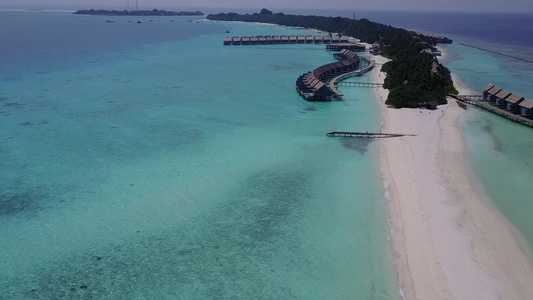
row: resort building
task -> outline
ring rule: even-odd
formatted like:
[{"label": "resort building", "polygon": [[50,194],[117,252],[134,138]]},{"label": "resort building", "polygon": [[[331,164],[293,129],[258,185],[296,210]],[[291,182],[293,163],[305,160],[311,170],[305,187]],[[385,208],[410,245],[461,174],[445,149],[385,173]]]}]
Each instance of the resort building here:
[{"label": "resort building", "polygon": [[525,99],[518,105],[520,108],[520,114],[525,117],[532,118],[533,118],[533,99]]},{"label": "resort building", "polygon": [[483,94],[483,99],[487,101],[494,102],[496,101],[496,94],[502,90],[502,89],[492,84],[488,84],[485,88]]},{"label": "resort building", "polygon": [[500,106],[505,106],[505,101],[511,94],[510,92],[502,89],[495,95],[495,105]]},{"label": "resort building", "polygon": [[331,63],[322,66],[310,72],[301,75],[296,82],[296,89],[303,98],[309,101],[325,101],[330,100],[339,93],[334,91],[329,86],[328,88],[327,82],[340,75],[358,70],[361,65],[361,59],[352,51],[343,48],[339,53],[334,54],[334,57],[340,61]]},{"label": "resort building", "polygon": [[520,108],[518,104],[524,100],[524,98],[520,96],[515,94],[512,94],[506,98],[504,102],[505,102],[506,108],[509,111],[513,113],[518,113],[520,112]]},{"label": "resort building", "polygon": [[376,42],[374,42],[371,46],[369,52],[373,55],[380,55],[381,53],[381,51],[380,44]]}]

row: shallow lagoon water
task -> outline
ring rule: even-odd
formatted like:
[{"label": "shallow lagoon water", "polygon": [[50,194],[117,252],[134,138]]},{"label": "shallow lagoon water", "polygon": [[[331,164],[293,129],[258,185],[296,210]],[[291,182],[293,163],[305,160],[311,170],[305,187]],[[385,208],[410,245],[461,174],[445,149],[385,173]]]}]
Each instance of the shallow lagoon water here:
[{"label": "shallow lagoon water", "polygon": [[[345,89],[346,102],[305,103],[294,90],[294,81],[302,73],[334,60],[320,45],[225,47],[221,43],[227,29],[234,35],[309,33],[291,28],[235,23],[214,23],[188,18],[162,18],[136,25],[118,17],[116,23],[105,23],[102,17],[91,18],[55,13],[12,13],[1,22],[21,22],[26,26],[38,23],[40,32],[71,26],[64,37],[49,42],[60,54],[37,47],[47,41],[38,42],[22,55],[14,50],[1,74],[0,144],[1,190],[0,297],[8,299],[106,298],[113,299],[159,298],[208,299],[290,298],[301,299],[391,299],[397,295],[386,236],[385,204],[377,166],[376,144],[358,145],[324,135],[331,130],[374,130],[379,127],[378,108],[371,90]],[[97,43],[71,43],[70,35],[78,35],[82,29]],[[11,48],[32,42],[31,29],[20,33],[27,37]],[[173,31],[181,26],[189,30]]]},{"label": "shallow lagoon water", "polygon": [[[481,192],[487,196],[490,202],[517,230],[524,240],[529,249],[533,249],[533,225],[529,213],[533,209],[531,200],[530,185],[533,178],[531,152],[533,145],[533,129],[509,121],[474,107],[469,107],[459,123],[464,135],[467,146],[467,160]],[[533,78],[533,64],[520,60],[463,46],[457,43],[473,45],[533,61],[533,45],[531,41],[520,39],[509,41],[509,36],[501,39],[499,37],[509,30],[508,26],[515,26],[512,31],[527,35],[533,31],[532,27],[508,22],[500,27],[497,21],[494,25],[496,34],[490,37],[485,34],[479,34],[475,31],[453,36],[455,44],[442,46],[449,55],[444,61],[451,71],[457,74],[463,83],[480,95],[486,84],[491,83],[527,98],[533,98],[533,89],[531,85]],[[525,16],[519,13],[519,17]]]}]

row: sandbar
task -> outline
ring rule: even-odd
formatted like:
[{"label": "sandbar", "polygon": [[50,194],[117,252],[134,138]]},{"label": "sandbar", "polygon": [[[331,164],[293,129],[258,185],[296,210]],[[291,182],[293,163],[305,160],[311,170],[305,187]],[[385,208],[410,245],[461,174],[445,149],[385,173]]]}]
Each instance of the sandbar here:
[{"label": "sandbar", "polygon": [[[514,227],[492,206],[473,176],[466,163],[464,138],[457,124],[459,117],[465,112],[451,99],[448,104],[439,106],[437,110],[415,109],[390,109],[384,104],[388,91],[382,88],[376,88],[376,97],[382,109],[382,131],[417,135],[384,139],[380,139],[380,165],[388,200],[391,247],[396,266],[400,299],[533,299],[533,265],[531,256]],[[378,65],[371,73],[373,82],[382,82],[385,77]],[[373,56],[376,63],[385,63],[387,59],[380,56]],[[459,84],[460,93],[473,93]],[[452,73],[457,88],[460,80]]]}]

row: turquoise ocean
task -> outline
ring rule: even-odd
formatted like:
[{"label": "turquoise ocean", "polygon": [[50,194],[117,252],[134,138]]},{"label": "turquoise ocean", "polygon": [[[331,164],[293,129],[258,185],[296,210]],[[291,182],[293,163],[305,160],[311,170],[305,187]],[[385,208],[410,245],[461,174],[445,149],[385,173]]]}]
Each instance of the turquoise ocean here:
[{"label": "turquoise ocean", "polygon": [[[222,39],[229,36],[279,34],[316,34],[307,30],[254,24],[209,22],[200,17],[153,18],[112,18],[116,23],[105,23],[108,17],[74,16],[67,12],[0,11],[0,299],[398,299],[398,289],[387,238],[386,201],[378,167],[377,143],[325,137],[330,130],[379,130],[380,112],[372,89],[345,88],[343,102],[307,103],[294,90],[296,77],[334,59],[321,45],[222,46]],[[357,12],[357,17],[427,33],[443,34],[455,40],[453,45],[442,45],[448,57],[442,62],[471,89],[479,92],[489,82],[532,99],[533,64],[458,45],[465,43],[533,60],[532,27],[529,14],[424,13],[418,12]],[[533,222],[528,214],[533,208],[530,191],[533,139],[532,130],[471,107],[459,121],[468,146],[467,161],[479,188],[532,248]],[[352,17],[352,11],[293,11],[299,13]]]},{"label": "turquoise ocean", "polygon": [[335,59],[320,45],[222,46],[222,39],[227,36],[278,34],[315,34],[309,30],[253,24],[208,22],[199,17],[155,18],[113,18],[114,23],[105,23],[108,17],[76,16],[66,12],[4,11],[0,13],[0,238],[0,299],[396,299],[398,291],[387,239],[386,202],[378,168],[378,144],[360,140],[328,138],[325,133],[332,130],[379,130],[379,109],[371,89],[346,89],[343,102],[309,103],[300,98],[294,88],[297,76]]}]

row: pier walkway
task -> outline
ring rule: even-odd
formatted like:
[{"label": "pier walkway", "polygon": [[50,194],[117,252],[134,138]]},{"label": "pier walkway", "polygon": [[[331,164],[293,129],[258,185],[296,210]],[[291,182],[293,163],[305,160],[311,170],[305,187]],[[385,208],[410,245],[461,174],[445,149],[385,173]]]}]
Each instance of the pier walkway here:
[{"label": "pier walkway", "polygon": [[393,137],[412,136],[416,136],[412,134],[405,134],[387,133],[383,133],[379,132],[379,133],[363,132],[359,132],[337,131],[332,131],[327,133],[327,136],[336,137],[352,137],[373,138],[388,138]]},{"label": "pier walkway", "polygon": [[512,113],[506,110],[493,105],[487,100],[483,100],[483,95],[453,95],[449,94],[449,96],[462,102],[478,107],[517,123],[533,128],[533,120]]},{"label": "pier walkway", "polygon": [[329,87],[336,97],[340,97],[339,98],[343,96],[343,94],[338,91],[338,86],[337,82],[342,80],[348,78],[355,76],[359,76],[373,69],[375,62],[374,60],[368,60],[364,58],[361,58],[361,61],[365,61],[369,64],[365,67],[349,73],[342,74],[332,79],[329,83]]},{"label": "pier walkway", "polygon": [[350,38],[348,36],[328,35],[258,35],[256,36],[237,36],[224,38],[223,43],[225,45],[265,45],[288,44],[325,44],[328,51],[338,51],[345,49],[356,52],[366,51],[366,45],[350,42]]},{"label": "pier walkway", "polygon": [[367,82],[354,82],[346,81],[342,81],[338,83],[337,86],[348,87],[366,87],[370,88],[381,87],[383,86],[383,83]]}]

